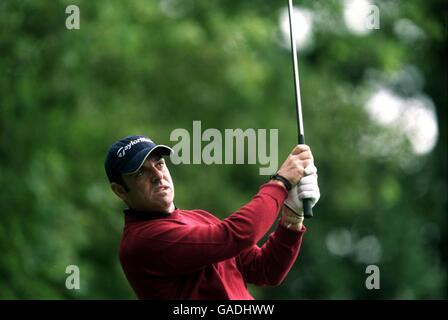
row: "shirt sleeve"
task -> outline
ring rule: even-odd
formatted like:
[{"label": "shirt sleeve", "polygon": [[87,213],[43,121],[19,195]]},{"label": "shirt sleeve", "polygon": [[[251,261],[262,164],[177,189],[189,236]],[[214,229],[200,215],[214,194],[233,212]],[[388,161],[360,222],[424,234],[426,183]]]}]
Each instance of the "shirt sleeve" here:
[{"label": "shirt sleeve", "polygon": [[248,283],[250,283],[261,286],[267,285],[272,286],[277,286],[282,282],[292,267],[298,255],[302,241],[303,235],[306,230],[304,225],[300,231],[288,229],[279,223],[275,232],[270,235],[267,241],[261,248],[255,245],[248,249],[243,251],[239,256],[237,260],[239,269]]},{"label": "shirt sleeve", "polygon": [[270,228],[274,222],[283,203],[287,196],[286,189],[276,184],[267,183],[261,186],[259,192],[253,197],[251,201],[222,221],[217,220],[207,224],[203,223],[194,224],[174,221],[162,221],[155,229],[153,223],[139,231],[133,237],[133,253],[131,259],[138,257],[147,271],[155,275],[167,275],[192,272],[211,264],[238,256],[244,250],[250,248],[258,242]]}]

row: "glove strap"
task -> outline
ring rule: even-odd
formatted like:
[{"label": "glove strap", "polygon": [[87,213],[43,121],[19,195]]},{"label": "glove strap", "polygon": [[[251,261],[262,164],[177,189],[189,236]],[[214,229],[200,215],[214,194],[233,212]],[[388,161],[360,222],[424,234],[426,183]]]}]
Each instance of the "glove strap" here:
[{"label": "glove strap", "polygon": [[270,177],[271,180],[277,180],[282,182],[285,186],[288,191],[290,191],[292,188],[292,184],[284,177],[278,174],[275,174]]}]

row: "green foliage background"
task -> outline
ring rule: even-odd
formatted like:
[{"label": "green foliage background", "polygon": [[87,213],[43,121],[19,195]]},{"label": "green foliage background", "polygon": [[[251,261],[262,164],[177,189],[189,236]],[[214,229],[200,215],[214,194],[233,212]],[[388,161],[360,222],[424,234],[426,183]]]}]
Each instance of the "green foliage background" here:
[{"label": "green foliage background", "polygon": [[[192,120],[202,120],[202,128],[279,129],[279,162],[285,158],[296,142],[296,130],[290,52],[280,45],[279,14],[288,1],[213,1],[208,0],[68,1],[0,0],[0,7],[0,246],[0,299],[135,299],[116,258],[123,224],[122,205],[110,190],[103,169],[104,157],[111,143],[128,134],[146,134],[159,143],[171,144],[169,134],[178,127],[192,131]],[[342,1],[305,0],[294,3],[312,11],[321,19],[315,24],[313,45],[299,54],[307,142],[312,148],[318,169],[322,197],[315,209],[315,218],[306,223],[308,229],[298,261],[284,282],[277,288],[250,288],[256,298],[291,299],[409,299],[447,298],[447,202],[446,122],[447,90],[446,48],[447,10],[444,1],[376,1],[381,13],[381,28],[363,36],[351,34],[343,24]],[[176,186],[176,205],[182,208],[203,208],[223,218],[247,202],[267,177],[258,175],[258,165],[172,165],[170,169]],[[406,98],[423,92],[433,100],[438,118],[439,136],[436,147],[427,155],[415,155],[405,137],[392,128],[384,128],[371,121],[362,106],[377,84],[387,85]],[[333,241],[351,241],[355,247],[365,238],[377,238],[381,249],[380,259],[375,262],[381,269],[381,290],[367,290],[364,284],[366,263],[354,250],[337,256],[327,249]],[[419,93],[410,86],[393,87],[393,75],[411,64],[419,69],[425,81]],[[416,43],[406,43],[394,34],[394,23],[401,18],[411,19],[427,35]],[[79,265],[81,272],[81,289],[72,291],[65,289],[65,267],[72,264]],[[81,13],[81,29],[69,31],[65,27],[65,7],[71,4],[79,5]],[[360,247],[368,257],[371,247]]]}]

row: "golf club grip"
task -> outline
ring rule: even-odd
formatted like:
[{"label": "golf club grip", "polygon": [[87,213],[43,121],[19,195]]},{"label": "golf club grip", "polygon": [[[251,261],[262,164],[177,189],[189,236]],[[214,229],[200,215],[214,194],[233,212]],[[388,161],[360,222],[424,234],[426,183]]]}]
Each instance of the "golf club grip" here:
[{"label": "golf club grip", "polygon": [[[308,199],[303,199],[302,201],[304,213],[304,217],[307,218],[312,218],[313,216],[313,214],[310,200]],[[299,144],[305,144],[305,139],[304,134],[299,133],[298,140]]]},{"label": "golf club grip", "polygon": [[313,214],[310,199],[303,199],[302,201],[303,205],[304,215],[305,218],[312,218],[313,216]]}]

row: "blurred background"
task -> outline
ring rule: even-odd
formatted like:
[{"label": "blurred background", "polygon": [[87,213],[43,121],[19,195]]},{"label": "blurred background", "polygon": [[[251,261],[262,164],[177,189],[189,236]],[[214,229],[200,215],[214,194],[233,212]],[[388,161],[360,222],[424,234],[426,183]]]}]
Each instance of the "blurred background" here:
[{"label": "blurred background", "polygon": [[[68,1],[0,0],[0,185],[0,299],[136,299],[118,263],[118,247],[123,226],[122,204],[110,190],[103,168],[104,157],[112,142],[129,134],[146,134],[158,143],[173,145],[169,138],[173,129],[184,128],[191,133],[193,120],[201,120],[202,129],[279,129],[279,166],[297,141],[297,135],[286,1],[161,0],[135,1]],[[284,282],[276,288],[250,288],[257,299],[447,299],[447,73],[446,62],[447,6],[445,1],[296,0],[294,16],[299,30],[297,38],[306,137],[316,159],[322,195],[313,219],[305,222],[308,228],[299,258]],[[202,208],[224,218],[249,201],[268,177],[259,175],[259,165],[170,165],[176,189],[176,206],[187,209]],[[366,290],[366,266],[374,264],[380,268],[380,290]],[[80,290],[68,290],[65,286],[67,265],[80,267]],[[80,30],[66,29],[66,6],[76,4],[80,11]],[[379,10],[379,29],[366,29],[366,10],[375,4]]]}]

